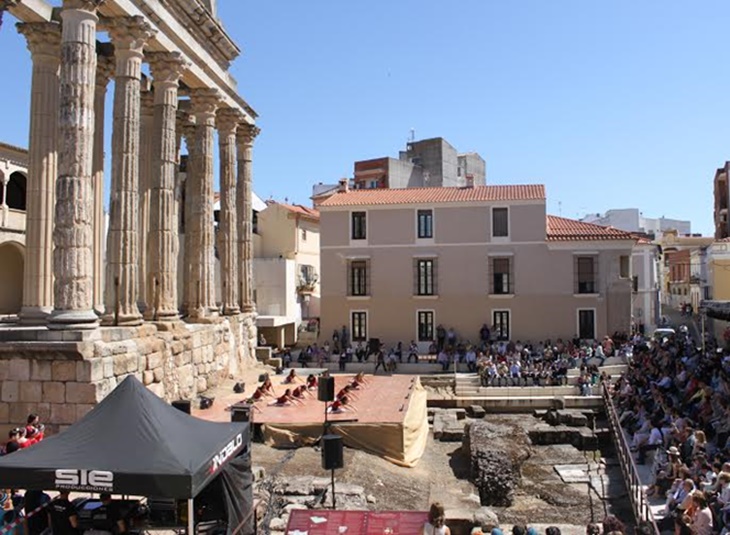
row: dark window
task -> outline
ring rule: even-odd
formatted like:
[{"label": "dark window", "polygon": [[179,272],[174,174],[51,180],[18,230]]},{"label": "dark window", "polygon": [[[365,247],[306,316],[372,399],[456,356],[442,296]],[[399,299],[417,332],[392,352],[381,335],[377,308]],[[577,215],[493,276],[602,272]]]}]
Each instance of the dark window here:
[{"label": "dark window", "polygon": [[6,188],[6,203],[8,207],[12,209],[26,211],[26,178],[21,172],[15,172],[10,175]]},{"label": "dark window", "polygon": [[352,212],[351,217],[352,217],[351,232],[351,239],[356,240],[362,239],[366,239],[366,212]]},{"label": "dark window", "polygon": [[593,294],[598,293],[597,289],[596,264],[596,258],[592,257],[576,257],[576,274],[575,278],[576,282],[576,293],[581,294]]},{"label": "dark window", "polygon": [[351,324],[352,340],[356,342],[367,341],[367,312],[363,311],[351,312]]},{"label": "dark window", "polygon": [[433,238],[433,210],[418,210],[418,238],[421,239]]},{"label": "dark window", "polygon": [[511,267],[513,266],[510,258],[493,258],[491,261],[492,274],[491,279],[491,294],[500,295],[508,295],[514,293]]},{"label": "dark window", "polygon": [[349,265],[349,290],[348,295],[353,296],[365,296],[369,295],[369,277],[368,260],[358,260],[356,261],[351,261]]},{"label": "dark window", "polygon": [[258,211],[252,211],[252,233],[257,234],[259,233],[258,224]]},{"label": "dark window", "polygon": [[436,284],[437,277],[436,270],[436,259],[417,259],[414,263],[415,272],[414,277],[415,285],[414,294],[422,296],[437,295]]},{"label": "dark window", "polygon": [[630,275],[630,258],[626,255],[622,255],[619,259],[619,277],[621,278],[628,279]]},{"label": "dark window", "polygon": [[493,311],[493,335],[496,336],[497,340],[510,340],[510,311]]},{"label": "dark window", "polygon": [[432,342],[434,339],[434,311],[418,311],[417,315],[418,323],[418,342]]},{"label": "dark window", "polygon": [[638,292],[639,280],[638,274],[632,277],[632,288],[633,292]]},{"label": "dark window", "polygon": [[578,324],[579,330],[578,335],[581,340],[591,340],[595,339],[595,310],[578,310]]},{"label": "dark window", "polygon": [[509,237],[509,213],[508,208],[492,208],[492,237]]}]

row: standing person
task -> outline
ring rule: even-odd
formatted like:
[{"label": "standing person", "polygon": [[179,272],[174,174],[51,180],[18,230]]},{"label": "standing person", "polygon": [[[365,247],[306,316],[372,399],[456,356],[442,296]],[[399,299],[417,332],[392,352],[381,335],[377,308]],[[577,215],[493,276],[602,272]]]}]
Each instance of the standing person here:
[{"label": "standing person", "polygon": [[332,348],[334,352],[339,352],[340,344],[340,335],[337,329],[335,329],[332,336]]},{"label": "standing person", "polygon": [[444,348],[446,339],[446,330],[440,323],[436,329],[437,348],[437,352],[441,352]]},{"label": "standing person", "polygon": [[431,505],[428,515],[428,521],[423,526],[421,530],[421,535],[450,535],[451,533],[450,529],[445,524],[445,513],[444,508],[440,503],[436,502]]},{"label": "standing person", "polygon": [[48,515],[44,510],[30,516],[31,512],[40,507],[48,504],[51,500],[50,496],[42,491],[32,490],[27,490],[24,496],[24,510],[26,518],[27,532],[28,535],[39,535],[49,527],[49,520]]},{"label": "standing person", "polygon": [[348,354],[344,350],[340,352],[338,363],[339,365],[339,371],[344,372],[346,368],[346,364],[348,356]]},{"label": "standing person", "polygon": [[388,372],[387,371],[387,370],[384,353],[382,347],[377,350],[376,355],[376,365],[373,373],[375,374],[380,367],[382,367],[384,371]]},{"label": "standing person", "polygon": [[346,326],[344,324],[341,329],[340,340],[343,349],[346,349],[350,347],[349,332]]},{"label": "standing person", "polygon": [[49,522],[52,529],[53,535],[79,535],[80,531],[79,528],[78,515],[76,509],[69,500],[69,490],[62,490],[56,499],[51,502],[48,507]]},{"label": "standing person", "polygon": [[413,358],[415,363],[417,364],[419,360],[419,356],[418,347],[414,340],[411,340],[409,348],[409,353],[407,358],[407,362],[410,363],[411,359]]},{"label": "standing person", "polygon": [[483,349],[488,347],[490,343],[490,339],[491,335],[490,330],[487,324],[483,324],[479,332],[479,336],[481,343]]}]

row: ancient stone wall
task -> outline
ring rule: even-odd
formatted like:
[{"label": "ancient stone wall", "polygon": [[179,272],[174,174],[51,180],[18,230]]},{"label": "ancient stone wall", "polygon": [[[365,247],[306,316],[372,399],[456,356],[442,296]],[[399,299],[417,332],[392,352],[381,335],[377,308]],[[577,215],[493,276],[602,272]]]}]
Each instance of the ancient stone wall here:
[{"label": "ancient stone wall", "polygon": [[23,424],[29,413],[38,413],[52,431],[61,430],[86,414],[128,375],[134,375],[156,394],[168,401],[193,398],[229,377],[236,377],[238,373],[255,362],[256,331],[252,314],[243,314],[224,318],[211,324],[145,324],[138,327],[110,327],[79,335],[80,340],[74,340],[76,333],[36,330],[14,331],[14,336],[25,340],[7,340],[0,343],[0,426]]}]

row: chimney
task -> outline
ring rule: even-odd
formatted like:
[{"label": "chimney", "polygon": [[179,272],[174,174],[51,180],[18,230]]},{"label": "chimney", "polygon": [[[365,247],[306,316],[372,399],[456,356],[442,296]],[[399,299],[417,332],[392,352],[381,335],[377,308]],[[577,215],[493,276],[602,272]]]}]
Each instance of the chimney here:
[{"label": "chimney", "polygon": [[474,178],[473,174],[467,174],[466,177],[466,187],[469,188],[474,188]]},{"label": "chimney", "polygon": [[345,178],[343,178],[339,180],[339,184],[338,191],[340,193],[348,193],[349,191],[349,179]]}]

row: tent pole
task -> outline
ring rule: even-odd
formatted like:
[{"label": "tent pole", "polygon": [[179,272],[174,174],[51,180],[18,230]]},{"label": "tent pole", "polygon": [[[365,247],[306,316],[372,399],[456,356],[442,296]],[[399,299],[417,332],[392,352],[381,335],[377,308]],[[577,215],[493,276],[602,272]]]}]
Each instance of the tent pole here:
[{"label": "tent pole", "polygon": [[190,498],[187,505],[188,511],[188,524],[187,531],[188,535],[194,535],[194,527],[195,523],[194,516],[194,499]]}]

